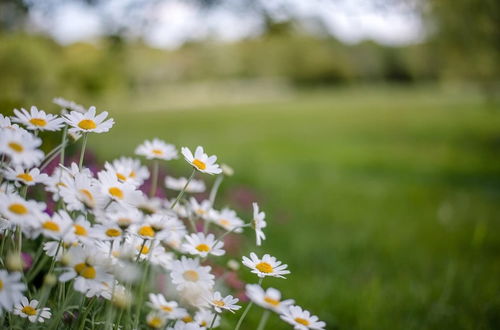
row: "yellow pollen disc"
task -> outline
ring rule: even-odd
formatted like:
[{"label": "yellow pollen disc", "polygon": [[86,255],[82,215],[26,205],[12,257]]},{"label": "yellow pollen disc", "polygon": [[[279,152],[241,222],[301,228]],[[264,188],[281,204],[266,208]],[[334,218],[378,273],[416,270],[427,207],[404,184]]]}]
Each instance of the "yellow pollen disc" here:
[{"label": "yellow pollen disc", "polygon": [[260,263],[256,265],[256,267],[260,272],[265,273],[272,273],[273,271],[273,267],[268,263],[264,262],[260,262]]},{"label": "yellow pollen disc", "polygon": [[81,189],[79,190],[89,201],[93,201],[94,200],[93,196],[90,192],[89,190],[85,189]]},{"label": "yellow pollen disc", "polygon": [[26,173],[20,173],[22,174],[18,174],[16,177],[24,181],[29,182],[33,181],[33,177],[30,174]]},{"label": "yellow pollen disc", "polygon": [[154,237],[155,235],[155,233],[151,226],[143,226],[139,229],[138,234],[143,236]]},{"label": "yellow pollen disc", "polygon": [[196,246],[196,249],[201,252],[208,252],[210,251],[210,247],[208,245],[204,244],[198,244],[200,245]]},{"label": "yellow pollen disc", "polygon": [[68,186],[66,184],[62,182],[59,182],[55,185],[59,186],[66,187]]},{"label": "yellow pollen disc", "polygon": [[219,223],[224,226],[228,226],[230,223],[230,221],[226,219],[221,219],[220,218]]},{"label": "yellow pollen disc", "polygon": [[111,229],[107,229],[105,233],[108,237],[117,237],[121,235],[121,231],[117,229],[113,228],[109,228]]},{"label": "yellow pollen disc", "polygon": [[47,230],[57,232],[61,231],[60,230],[60,228],[58,224],[52,221],[47,221],[43,223],[42,227]]},{"label": "yellow pollen disc", "polygon": [[118,258],[120,255],[119,251],[115,251],[117,250],[113,251],[112,250],[112,254],[113,256]]},{"label": "yellow pollen disc", "polygon": [[78,127],[85,130],[95,129],[96,128],[96,124],[93,120],[87,119],[83,119],[85,120],[81,120],[78,124]]},{"label": "yellow pollen disc", "polygon": [[141,253],[142,254],[147,254],[149,251],[149,247],[140,245],[136,247],[137,251]]},{"label": "yellow pollen disc", "polygon": [[10,212],[20,215],[23,215],[28,213],[28,209],[22,204],[16,203],[12,204],[8,207],[8,208]]},{"label": "yellow pollen disc", "polygon": [[83,277],[87,279],[94,279],[96,276],[96,272],[95,268],[85,263],[82,263],[75,265],[74,268],[75,271],[78,275]]},{"label": "yellow pollen disc", "polygon": [[8,145],[12,150],[16,152],[21,153],[24,149],[22,145],[15,142],[10,142]]},{"label": "yellow pollen disc", "polygon": [[129,175],[130,178],[135,178],[136,177],[136,173],[133,171],[131,171]]},{"label": "yellow pollen disc", "polygon": [[307,326],[311,323],[308,320],[301,318],[298,317],[294,319],[296,322],[305,326]]},{"label": "yellow pollen disc", "polygon": [[174,309],[168,306],[164,305],[165,306],[161,306],[161,309],[166,312],[172,312],[173,310]]},{"label": "yellow pollen disc", "polygon": [[206,321],[202,321],[200,324],[200,326],[205,327],[208,325]]},{"label": "yellow pollen disc", "polygon": [[37,314],[37,313],[36,309],[30,306],[27,306],[23,307],[21,311],[25,314],[28,315],[32,316]]},{"label": "yellow pollen disc", "polygon": [[153,148],[152,153],[159,156],[163,155],[163,151],[159,149],[154,149]]},{"label": "yellow pollen disc", "polygon": [[127,177],[120,173],[116,173],[116,177],[120,180],[122,181],[126,181]]},{"label": "yellow pollen disc", "polygon": [[153,317],[152,319],[148,321],[148,326],[152,327],[153,328],[160,328],[162,324],[162,320],[158,317]]},{"label": "yellow pollen disc", "polygon": [[87,236],[87,232],[86,228],[80,225],[76,224],[72,227],[74,227],[74,232],[76,235],[83,236]]},{"label": "yellow pollen disc", "polygon": [[280,303],[280,301],[278,300],[276,300],[267,296],[265,296],[264,299],[265,302],[269,304],[274,306],[278,306]]},{"label": "yellow pollen disc", "polygon": [[3,282],[4,281],[0,280],[0,290],[2,290],[4,285],[3,286]]},{"label": "yellow pollen disc", "polygon": [[181,319],[181,320],[186,323],[194,322],[193,321],[193,320],[191,316],[189,315],[186,316]]},{"label": "yellow pollen disc", "polygon": [[207,213],[205,210],[201,209],[197,209],[196,212],[198,215],[203,215]]},{"label": "yellow pollen disc", "polygon": [[196,271],[192,270],[188,270],[183,273],[183,275],[184,279],[191,282],[195,282],[198,281],[199,277],[198,273]]},{"label": "yellow pollen disc", "polygon": [[47,121],[41,118],[33,118],[28,121],[35,126],[43,127],[47,125]]},{"label": "yellow pollen disc", "polygon": [[206,168],[206,164],[203,162],[197,159],[194,159],[192,163],[193,163],[193,165],[197,167],[200,170],[205,170]]},{"label": "yellow pollen disc", "polygon": [[212,303],[217,306],[220,307],[224,307],[225,305],[225,303],[221,300],[213,300]]},{"label": "yellow pollen disc", "polygon": [[123,199],[124,195],[123,191],[120,189],[116,187],[110,187],[108,191],[112,196],[117,198],[119,199]]}]

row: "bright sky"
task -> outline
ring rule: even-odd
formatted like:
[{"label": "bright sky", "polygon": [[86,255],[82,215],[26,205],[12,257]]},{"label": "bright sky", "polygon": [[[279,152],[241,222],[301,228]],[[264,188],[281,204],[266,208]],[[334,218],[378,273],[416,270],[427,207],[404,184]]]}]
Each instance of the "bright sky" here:
[{"label": "bright sky", "polygon": [[[386,8],[382,9],[375,7],[373,0],[269,0],[263,2],[271,16],[278,20],[285,19],[288,13],[300,19],[307,26],[313,26],[309,23],[321,19],[328,32],[344,42],[353,43],[366,39],[372,39],[381,43],[394,45],[420,42],[424,37],[424,30],[418,16],[403,8]],[[159,1],[153,9],[148,8],[139,13],[148,17],[148,26],[140,30],[143,37],[151,46],[165,48],[176,48],[186,41],[210,37],[225,40],[235,40],[245,37],[259,34],[262,30],[262,22],[258,16],[232,13],[224,9],[220,9],[209,12],[201,12],[190,2],[179,0]],[[105,21],[110,19],[128,25],[134,18],[124,14],[124,7],[135,0],[109,0],[99,10],[69,1],[50,12],[50,18],[43,14],[42,8],[35,8],[31,15],[34,29],[45,31],[50,34],[58,41],[65,44],[83,40],[92,40],[106,31]]]}]

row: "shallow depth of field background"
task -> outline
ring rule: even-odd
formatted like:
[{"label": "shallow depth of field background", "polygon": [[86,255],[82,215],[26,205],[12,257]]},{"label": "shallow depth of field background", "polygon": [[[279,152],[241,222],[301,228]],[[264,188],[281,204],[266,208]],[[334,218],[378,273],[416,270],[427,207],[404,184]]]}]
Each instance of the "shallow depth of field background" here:
[{"label": "shallow depth of field background", "polygon": [[[88,146],[100,162],[122,155],[132,155],[135,147],[145,139],[158,137],[179,146],[202,146],[235,169],[235,176],[224,181],[216,207],[231,206],[245,219],[249,219],[251,202],[257,200],[268,215],[267,239],[261,248],[255,248],[250,233],[240,252],[271,253],[288,264],[292,273],[287,280],[265,280],[264,286],[274,286],[325,321],[330,329],[498,329],[500,325],[500,106],[499,88],[500,52],[499,4],[495,1],[456,0],[452,1],[417,0],[411,9],[430,31],[422,41],[392,47],[367,40],[348,45],[324,33],[310,33],[292,13],[286,20],[275,21],[262,10],[245,8],[249,14],[266,17],[262,34],[229,43],[203,38],[169,50],[152,48],[138,38],[130,38],[130,27],[110,21],[111,28],[97,39],[63,45],[33,27],[30,21],[34,2],[10,0],[0,4],[0,112],[12,115],[12,108],[36,105],[51,112],[57,110],[50,100],[58,95],[110,113],[117,123],[108,134],[90,136]],[[191,170],[181,160],[166,164],[168,174],[187,176]],[[188,3],[208,12],[228,5],[226,1],[193,1]],[[258,308],[252,309],[245,329],[253,329],[261,316]],[[41,13],[48,15],[61,4],[51,0]],[[274,316],[267,329],[288,329]],[[384,4],[386,10],[405,1],[372,1]],[[101,1],[75,1],[97,9]],[[256,279],[242,269],[242,278],[251,282]],[[143,6],[162,1],[141,1]],[[204,177],[209,186],[214,178]]]}]

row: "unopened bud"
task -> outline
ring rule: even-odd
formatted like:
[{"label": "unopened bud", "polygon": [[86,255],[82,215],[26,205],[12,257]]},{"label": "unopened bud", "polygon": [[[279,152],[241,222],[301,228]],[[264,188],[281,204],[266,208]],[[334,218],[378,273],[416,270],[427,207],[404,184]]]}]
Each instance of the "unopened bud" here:
[{"label": "unopened bud", "polygon": [[24,264],[22,259],[19,253],[12,252],[7,255],[6,260],[6,268],[10,271],[22,272],[24,267]]},{"label": "unopened bud", "polygon": [[239,262],[233,259],[230,259],[227,263],[227,267],[232,270],[235,271],[239,270],[240,266]]},{"label": "unopened bud", "polygon": [[44,285],[50,286],[50,287],[54,286],[57,282],[57,277],[53,274],[49,273],[51,274],[47,274],[44,278]]},{"label": "unopened bud", "polygon": [[69,265],[71,261],[71,257],[67,253],[62,256],[60,261],[63,266],[67,266]]},{"label": "unopened bud", "polygon": [[234,172],[233,168],[232,168],[226,164],[221,164],[221,168],[224,175],[229,176],[235,175],[234,174]]}]

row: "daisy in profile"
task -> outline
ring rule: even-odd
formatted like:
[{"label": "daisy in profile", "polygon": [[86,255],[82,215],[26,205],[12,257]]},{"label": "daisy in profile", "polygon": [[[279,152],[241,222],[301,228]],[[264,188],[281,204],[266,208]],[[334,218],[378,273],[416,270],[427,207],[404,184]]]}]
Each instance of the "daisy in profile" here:
[{"label": "daisy in profile", "polygon": [[260,306],[264,308],[272,310],[277,313],[281,314],[283,311],[294,303],[294,299],[281,300],[281,292],[273,288],[269,288],[265,291],[260,285],[256,284],[246,284],[246,294],[251,301]]},{"label": "daisy in profile", "polygon": [[283,275],[289,274],[291,272],[286,269],[288,265],[283,264],[274,257],[266,254],[261,258],[257,257],[257,256],[254,252],[250,253],[250,258],[244,257],[242,263],[246,266],[253,270],[251,272],[257,274],[258,277],[263,278],[267,276],[277,277],[281,278],[285,278]]},{"label": "daisy in profile", "polygon": [[212,211],[210,214],[210,218],[212,222],[218,225],[223,228],[227,231],[233,231],[237,233],[241,233],[243,231],[242,227],[246,226],[245,225],[244,221],[238,217],[235,211],[228,208],[225,208],[220,211]]},{"label": "daisy in profile", "polygon": [[27,297],[23,297],[20,303],[15,306],[13,313],[23,318],[27,318],[32,323],[43,323],[46,319],[50,319],[51,315],[50,308],[46,307],[41,307],[43,308],[38,307],[38,300],[34,300],[28,301]]},{"label": "daisy in profile", "polygon": [[23,108],[21,108],[21,111],[14,109],[15,117],[13,117],[13,121],[25,125],[27,129],[31,130],[48,131],[56,131],[62,128],[64,124],[64,120],[56,115],[47,114],[42,110],[38,110],[36,106],[32,106],[29,112]]},{"label": "daisy in profile", "polygon": [[163,295],[164,294],[154,294],[150,293],[149,298],[150,302],[148,303],[150,307],[156,310],[162,314],[168,319],[177,319],[182,316],[185,315],[186,311],[185,309],[179,307],[177,301],[167,301]]},{"label": "daisy in profile", "polygon": [[225,296],[227,297],[222,297],[221,292],[217,291],[206,298],[208,303],[212,306],[217,313],[221,313],[223,309],[224,310],[227,310],[233,313],[241,308],[241,306],[236,304],[239,300],[240,299],[235,298],[231,295]]},{"label": "daisy in profile", "polygon": [[[195,315],[194,320],[200,327],[208,328],[211,324],[214,317],[214,313],[211,311],[207,309],[201,309],[197,311]],[[217,315],[214,322],[212,326],[212,328],[216,328],[220,326],[220,323],[221,317]]]},{"label": "daisy in profile", "polygon": [[37,167],[30,170],[24,170],[21,166],[17,166],[14,168],[8,168],[3,171],[6,179],[10,180],[15,182],[18,187],[21,183],[28,186],[32,186],[38,183],[45,183],[49,181],[48,175],[44,173],[40,173],[40,171]]},{"label": "daisy in profile", "polygon": [[[181,191],[186,185],[188,179],[184,177],[176,178],[168,176],[165,179],[165,186],[169,189],[177,191]],[[200,180],[192,179],[187,186],[185,191],[188,193],[199,193],[204,192],[206,188],[204,182]]]},{"label": "daisy in profile", "polygon": [[204,219],[208,219],[211,213],[212,207],[212,203],[208,200],[204,200],[200,203],[193,197],[191,197],[189,201],[189,209],[197,216]]},{"label": "daisy in profile", "polygon": [[219,166],[219,165],[215,163],[217,159],[216,155],[209,156],[205,153],[203,147],[198,146],[195,151],[194,156],[188,147],[181,147],[181,151],[186,161],[191,165],[197,170],[203,173],[206,173],[211,175],[218,174],[222,173],[222,171]]},{"label": "daisy in profile", "polygon": [[8,312],[12,311],[13,306],[17,304],[21,301],[24,296],[22,292],[26,290],[26,285],[21,281],[22,274],[18,272],[8,273],[6,270],[0,269],[0,315],[4,311]]},{"label": "daisy in profile", "polygon": [[186,286],[194,285],[199,286],[203,288],[209,288],[213,287],[214,283],[214,275],[210,274],[211,268],[210,266],[201,266],[198,259],[193,259],[182,256],[180,260],[177,260],[172,263],[172,267],[171,276],[173,284],[175,284],[178,290],[182,290]]},{"label": "daisy in profile", "polygon": [[109,113],[105,111],[96,116],[96,108],[92,105],[86,113],[81,113],[77,111],[71,111],[71,113],[63,115],[67,124],[73,128],[70,128],[70,132],[77,133],[87,133],[91,132],[96,133],[102,133],[107,132],[111,129],[114,124],[114,120],[112,118],[105,120]]},{"label": "daisy in profile", "polygon": [[305,310],[298,306],[290,306],[285,311],[280,317],[286,322],[292,325],[295,330],[307,330],[311,329],[316,330],[324,330],[326,325],[324,321],[319,321],[318,317],[314,315],[311,315],[309,311]]},{"label": "daisy in profile", "polygon": [[136,148],[135,153],[138,155],[144,156],[148,159],[153,159],[170,160],[178,158],[178,154],[177,150],[174,145],[165,143],[165,142],[155,137],[152,141],[148,140],[145,141],[140,145]]},{"label": "daisy in profile", "polygon": [[59,98],[55,98],[51,101],[55,104],[58,105],[65,110],[76,111],[81,113],[85,113],[86,111],[85,107],[72,101],[67,100],[61,97],[57,97]]},{"label": "daisy in profile", "polygon": [[267,225],[266,221],[264,220],[265,218],[265,214],[264,212],[260,212],[258,204],[254,202],[253,205],[253,214],[252,227],[254,228],[256,235],[256,242],[257,246],[260,246],[263,239],[264,241],[266,237],[262,229],[266,227]]},{"label": "daisy in profile", "polygon": [[183,244],[183,249],[190,254],[194,255],[198,255],[204,258],[210,254],[217,256],[225,255],[225,251],[222,248],[224,243],[220,241],[215,244],[215,238],[213,234],[206,235],[203,233],[192,233],[194,234],[184,236],[187,242]]},{"label": "daisy in profile", "polygon": [[127,157],[123,157],[114,160],[112,163],[105,162],[105,170],[115,173],[117,179],[123,182],[129,183],[135,186],[139,186],[143,184],[145,180],[149,178],[149,172],[146,166],[141,165],[139,160]]},{"label": "daisy in profile", "polygon": [[37,149],[41,144],[42,140],[29,133],[18,130],[2,129],[0,132],[0,152],[10,158],[12,164],[27,167],[38,165],[42,160],[44,156],[43,152]]},{"label": "daisy in profile", "polygon": [[62,185],[60,185],[60,194],[66,204],[67,210],[74,211],[78,210],[83,211],[87,208],[92,209],[97,206],[105,203],[105,198],[100,191],[100,188],[97,181],[91,176],[90,172],[85,169],[70,177],[63,177]]}]

